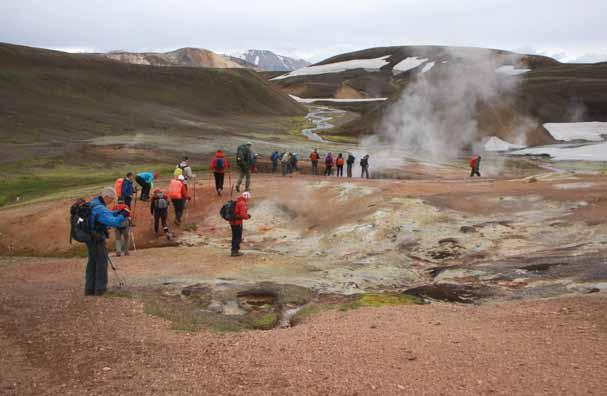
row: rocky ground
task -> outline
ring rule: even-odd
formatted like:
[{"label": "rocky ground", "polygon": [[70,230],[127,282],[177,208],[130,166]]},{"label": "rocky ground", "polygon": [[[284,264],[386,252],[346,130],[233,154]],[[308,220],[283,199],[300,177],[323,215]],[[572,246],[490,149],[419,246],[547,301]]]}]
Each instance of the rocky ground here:
[{"label": "rocky ground", "polygon": [[[83,258],[47,258],[80,253],[67,243],[67,221],[62,222],[69,200],[41,203],[2,210],[1,243],[8,256],[0,260],[4,283],[0,293],[0,342],[3,350],[1,390],[8,394],[215,394],[564,394],[601,394],[607,369],[605,352],[607,323],[604,313],[607,278],[606,246],[607,178],[597,173],[555,172],[535,167],[506,169],[500,177],[470,180],[459,165],[432,166],[412,162],[403,169],[409,180],[341,180],[298,175],[291,177],[255,175],[250,220],[245,226],[244,258],[227,258],[228,227],[216,214],[226,198],[215,197],[207,181],[200,178],[185,224],[172,242],[152,235],[146,208],[139,209],[135,236],[139,250],[129,257],[112,258],[120,274],[111,273],[111,294],[98,299],[82,297]],[[48,256],[40,258],[19,257],[15,254]]]}]

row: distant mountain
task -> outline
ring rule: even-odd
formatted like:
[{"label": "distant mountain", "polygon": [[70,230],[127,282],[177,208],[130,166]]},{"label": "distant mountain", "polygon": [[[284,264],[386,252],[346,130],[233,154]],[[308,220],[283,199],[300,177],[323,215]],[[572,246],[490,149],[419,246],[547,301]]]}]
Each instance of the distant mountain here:
[{"label": "distant mountain", "polygon": [[302,59],[297,59],[276,54],[274,52],[267,50],[260,50],[250,49],[243,53],[231,54],[229,56],[243,60],[253,65],[261,71],[293,71],[310,65],[310,63]]},{"label": "distant mountain", "polygon": [[116,51],[97,55],[110,59],[126,63],[159,66],[203,67],[206,68],[243,68],[248,67],[209,50],[197,48],[182,48],[174,51],[162,53],[147,52],[145,53],[139,53],[120,51]]}]

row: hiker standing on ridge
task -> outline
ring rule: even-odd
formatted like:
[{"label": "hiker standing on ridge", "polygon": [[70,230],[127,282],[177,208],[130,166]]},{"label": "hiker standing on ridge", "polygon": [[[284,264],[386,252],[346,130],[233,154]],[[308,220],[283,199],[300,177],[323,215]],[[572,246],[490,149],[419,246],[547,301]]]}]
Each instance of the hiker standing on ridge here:
[{"label": "hiker standing on ridge", "polygon": [[153,185],[154,180],[158,178],[158,173],[146,172],[142,172],[137,174],[135,178],[136,182],[140,185],[142,189],[140,199],[143,201],[148,201],[149,199],[150,191]]},{"label": "hiker standing on ridge", "polygon": [[299,169],[297,165],[298,163],[298,154],[296,153],[292,153],[290,160],[290,166],[291,172],[299,171]]},{"label": "hiker standing on ridge", "polygon": [[251,198],[251,194],[248,192],[244,192],[236,201],[234,209],[234,217],[230,222],[232,234],[231,249],[231,256],[233,257],[242,256],[242,253],[239,252],[242,239],[243,229],[243,220],[248,220],[252,217],[248,213],[247,201]]},{"label": "hiker standing on ridge", "polygon": [[336,176],[339,177],[343,177],[343,172],[344,162],[345,162],[342,154],[340,153],[337,158],[336,161]]},{"label": "hiker standing on ridge", "polygon": [[329,152],[325,158],[325,168],[324,175],[327,176],[331,176],[332,174],[332,170],[333,164],[334,162],[333,157],[331,152]]},{"label": "hiker standing on ridge", "polygon": [[222,150],[217,150],[214,157],[211,161],[210,168],[213,172],[215,180],[215,185],[218,196],[221,196],[224,188],[224,180],[225,172],[229,167],[229,163]]},{"label": "hiker standing on ridge", "polygon": [[481,177],[480,170],[481,155],[478,156],[473,156],[470,162],[470,164],[471,172],[470,177],[474,177],[476,175],[480,177]]},{"label": "hiker standing on ridge", "polygon": [[290,171],[290,155],[292,155],[288,152],[286,152],[282,154],[281,159],[281,168],[282,176],[286,176]]},{"label": "hiker standing on ridge", "polygon": [[99,296],[104,294],[107,290],[108,274],[108,253],[106,241],[109,236],[108,227],[116,228],[122,226],[129,214],[125,211],[117,212],[109,210],[107,207],[113,203],[116,198],[116,193],[113,187],[106,187],[101,192],[100,196],[94,199],[88,204],[90,208],[90,216],[89,223],[91,227],[91,241],[86,243],[88,254],[88,260],[86,268],[85,285],[85,295],[92,295]]},{"label": "hiker standing on ridge", "polygon": [[123,200],[125,205],[127,205],[131,210],[131,205],[133,196],[136,192],[133,183],[134,179],[134,175],[132,172],[128,172],[122,182],[121,191],[119,195]]},{"label": "hiker standing on ridge", "polygon": [[368,159],[369,161],[369,155],[367,154],[360,160],[361,172],[361,178],[365,178],[369,179],[369,164]]},{"label": "hiker standing on ridge", "polygon": [[244,178],[245,180],[245,191],[249,191],[250,187],[251,179],[251,175],[252,153],[251,149],[252,143],[250,142],[248,142],[239,146],[238,145],[236,159],[239,170],[239,176],[237,180],[236,187],[236,191],[240,193],[240,186]]},{"label": "hiker standing on ridge", "polygon": [[[178,164],[177,168],[181,170],[181,173],[184,177],[186,181],[192,179],[193,175],[193,174],[192,170],[189,164],[189,158],[186,156],[184,156],[181,162]],[[177,169],[175,171],[175,178],[178,178],[179,175]]]},{"label": "hiker standing on ridge", "polygon": [[273,174],[277,171],[278,165],[278,163],[280,159],[280,155],[278,151],[274,151],[271,156],[272,168],[272,174]]},{"label": "hiker standing on ridge", "polygon": [[320,157],[316,147],[310,155],[311,167],[312,165],[311,171],[312,175],[318,175],[318,164]]},{"label": "hiker standing on ridge", "polygon": [[114,212],[120,213],[122,210],[124,214],[128,213],[127,220],[120,226],[115,228],[115,246],[116,256],[120,257],[123,252],[125,256],[129,256],[130,235],[131,219],[131,214],[129,206],[125,202],[122,197],[117,199],[117,204],[113,207]]},{"label": "hiker standing on ridge", "polygon": [[181,175],[176,179],[171,180],[169,185],[168,196],[171,200],[175,211],[175,224],[181,225],[182,216],[185,209],[186,201],[190,199],[188,195],[187,187],[185,183],[185,179],[183,175]]},{"label": "hiker standing on ridge", "polygon": [[169,204],[169,199],[165,193],[158,188],[154,190],[154,192],[150,206],[150,211],[153,216],[154,220],[154,231],[155,235],[158,235],[159,224],[160,220],[162,222],[163,230],[165,236],[169,236],[169,229],[167,225],[168,210]]},{"label": "hiker standing on ridge", "polygon": [[350,153],[348,153],[348,156],[346,161],[347,167],[347,176],[348,178],[352,178],[352,169],[356,158]]}]

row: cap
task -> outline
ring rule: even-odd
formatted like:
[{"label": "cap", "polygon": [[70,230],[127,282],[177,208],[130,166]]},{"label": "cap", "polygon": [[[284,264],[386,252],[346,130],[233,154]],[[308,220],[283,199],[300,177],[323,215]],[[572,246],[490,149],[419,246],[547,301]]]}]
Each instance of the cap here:
[{"label": "cap", "polygon": [[183,181],[185,180],[185,177],[183,175],[179,175],[178,178],[178,180]]},{"label": "cap", "polygon": [[242,193],[242,197],[246,200],[249,200],[251,197],[251,193],[247,191],[246,191]]}]

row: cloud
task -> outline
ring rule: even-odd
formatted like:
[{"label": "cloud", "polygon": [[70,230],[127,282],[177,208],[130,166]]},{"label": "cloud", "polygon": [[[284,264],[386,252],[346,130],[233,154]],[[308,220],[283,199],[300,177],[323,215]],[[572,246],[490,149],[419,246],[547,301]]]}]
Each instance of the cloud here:
[{"label": "cloud", "polygon": [[607,62],[607,54],[589,53],[576,58],[571,61],[571,63],[592,63]]}]

